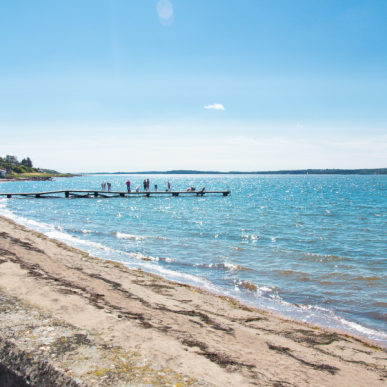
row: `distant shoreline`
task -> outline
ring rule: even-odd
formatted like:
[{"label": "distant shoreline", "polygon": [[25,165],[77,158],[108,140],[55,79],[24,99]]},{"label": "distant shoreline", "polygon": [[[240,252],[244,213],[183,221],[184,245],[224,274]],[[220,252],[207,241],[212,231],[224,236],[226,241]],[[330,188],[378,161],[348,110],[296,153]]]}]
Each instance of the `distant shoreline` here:
[{"label": "distant shoreline", "polygon": [[74,174],[41,174],[41,176],[37,175],[29,176],[26,177],[22,175],[22,176],[9,177],[5,178],[0,178],[0,183],[3,182],[15,182],[36,181],[53,181],[54,178],[68,178],[80,176],[82,175]]},{"label": "distant shoreline", "polygon": [[261,175],[273,174],[282,175],[308,175],[306,174],[315,175],[387,175],[387,168],[378,168],[376,169],[314,169],[292,170],[266,171],[245,172],[241,171],[232,171],[228,172],[212,171],[183,170],[157,171],[129,172],[103,172],[81,173],[87,175],[104,175],[108,174],[110,175],[133,174],[168,174],[172,175],[179,174],[212,174],[227,175],[238,174]]}]

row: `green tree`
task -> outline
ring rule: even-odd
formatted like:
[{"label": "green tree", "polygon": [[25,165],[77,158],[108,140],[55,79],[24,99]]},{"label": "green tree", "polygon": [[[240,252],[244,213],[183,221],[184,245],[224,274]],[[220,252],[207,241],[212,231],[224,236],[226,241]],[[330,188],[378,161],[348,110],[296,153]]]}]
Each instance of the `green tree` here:
[{"label": "green tree", "polygon": [[16,156],[8,155],[6,155],[5,162],[13,165],[17,165],[19,164],[18,160]]},{"label": "green tree", "polygon": [[25,166],[32,168],[33,166],[31,159],[28,156],[27,158],[22,160],[21,163],[24,167]]}]

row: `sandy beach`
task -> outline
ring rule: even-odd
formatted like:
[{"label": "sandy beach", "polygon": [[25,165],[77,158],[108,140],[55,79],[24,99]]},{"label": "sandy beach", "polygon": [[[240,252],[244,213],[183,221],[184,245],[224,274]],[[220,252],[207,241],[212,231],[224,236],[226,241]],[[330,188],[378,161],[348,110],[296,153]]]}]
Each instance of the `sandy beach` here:
[{"label": "sandy beach", "polygon": [[101,260],[0,216],[0,330],[0,380],[4,385],[69,386],[266,386],[385,386],[387,379],[387,350],[342,333],[287,320],[264,311],[250,308],[230,299],[182,284],[170,282],[141,270],[132,270],[117,262]]}]

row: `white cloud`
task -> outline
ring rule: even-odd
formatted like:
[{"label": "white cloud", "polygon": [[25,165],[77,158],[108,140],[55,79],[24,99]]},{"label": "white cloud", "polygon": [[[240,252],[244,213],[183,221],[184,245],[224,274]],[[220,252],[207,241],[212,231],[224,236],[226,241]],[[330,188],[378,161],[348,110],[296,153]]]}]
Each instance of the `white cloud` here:
[{"label": "white cloud", "polygon": [[205,109],[223,110],[225,110],[224,106],[221,104],[220,104],[214,103],[216,104],[204,106]]}]

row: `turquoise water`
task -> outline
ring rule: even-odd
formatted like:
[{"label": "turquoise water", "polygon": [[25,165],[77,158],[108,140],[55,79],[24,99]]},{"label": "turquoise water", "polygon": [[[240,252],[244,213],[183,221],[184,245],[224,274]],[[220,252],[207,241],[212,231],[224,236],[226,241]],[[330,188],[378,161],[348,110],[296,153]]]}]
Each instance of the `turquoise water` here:
[{"label": "turquoise water", "polygon": [[232,189],[232,196],[178,197],[161,196],[105,199],[101,198],[79,199],[0,199],[0,212],[46,234],[89,252],[95,256],[120,261],[131,267],[139,267],[173,280],[197,285],[216,292],[237,297],[252,304],[301,320],[342,329],[377,340],[383,345],[387,345],[387,176],[328,176],[174,175],[120,175],[100,176],[95,175],[45,182],[1,183],[1,192],[18,192],[69,189],[99,189],[102,180],[111,181],[113,190],[124,190],[128,177],[132,182],[132,188],[142,183],[144,177],[150,178],[151,186],[158,184],[159,190],[165,190],[168,179],[174,190],[185,189],[189,186],[217,190]]}]

